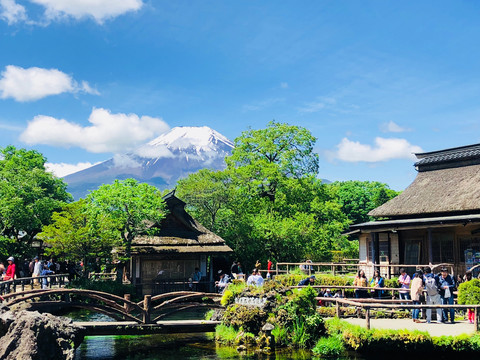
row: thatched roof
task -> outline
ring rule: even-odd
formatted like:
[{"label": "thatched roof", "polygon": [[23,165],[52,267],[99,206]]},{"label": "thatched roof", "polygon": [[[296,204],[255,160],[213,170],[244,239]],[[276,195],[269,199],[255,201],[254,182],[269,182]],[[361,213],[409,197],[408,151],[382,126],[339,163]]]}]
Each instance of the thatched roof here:
[{"label": "thatched roof", "polygon": [[480,213],[480,145],[473,145],[464,147],[416,155],[421,160],[415,164],[419,172],[415,180],[403,193],[370,212],[369,216],[382,217],[425,216],[437,214]]},{"label": "thatched roof", "polygon": [[162,220],[160,224],[153,224],[151,229],[155,231],[155,236],[144,235],[135,237],[132,243],[132,253],[168,253],[179,252],[183,253],[228,252],[232,252],[223,239],[206,228],[201,224],[190,216],[185,210],[185,203],[176,197],[173,192],[164,197],[169,212],[165,219]]}]

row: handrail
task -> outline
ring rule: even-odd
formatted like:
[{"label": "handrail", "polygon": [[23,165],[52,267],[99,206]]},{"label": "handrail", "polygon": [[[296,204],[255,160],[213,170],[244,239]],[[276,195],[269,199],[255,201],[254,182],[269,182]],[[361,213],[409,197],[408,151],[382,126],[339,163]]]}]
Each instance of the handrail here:
[{"label": "handrail", "polygon": [[13,293],[17,291],[17,286],[21,286],[22,291],[24,291],[26,286],[30,286],[33,291],[35,283],[39,283],[44,286],[46,280],[48,286],[51,288],[53,284],[52,281],[47,281],[55,278],[55,281],[58,285],[60,287],[65,284],[68,280],[69,274],[51,274],[49,275],[43,275],[35,277],[29,277],[17,278],[9,280],[0,281],[0,295],[8,293],[11,285],[12,285],[13,289]]},{"label": "handrail", "polygon": [[370,309],[374,308],[387,309],[474,309],[475,315],[474,325],[477,332],[480,324],[479,318],[480,312],[480,305],[463,305],[455,304],[451,305],[447,304],[437,305],[427,305],[425,304],[415,305],[407,303],[400,305],[391,304],[387,303],[383,303],[381,299],[375,299],[377,302],[361,302],[356,300],[352,300],[340,298],[326,297],[316,297],[315,300],[335,302],[336,308],[336,316],[340,319],[340,311],[339,304],[354,306],[365,310],[366,328],[370,330]]},{"label": "handrail", "polygon": [[[388,277],[390,277],[391,268],[409,268],[413,267],[417,268],[431,268],[432,270],[439,267],[446,267],[450,268],[450,273],[454,275],[454,264],[450,263],[432,264],[389,264],[357,263],[345,263],[323,262],[280,262],[277,263],[274,271],[276,275],[289,272],[289,267],[302,268],[302,271],[307,272],[311,274],[315,273],[315,268],[326,267],[330,267],[333,275],[335,275],[338,267],[345,268],[350,268],[354,267],[357,269],[368,267],[374,267],[375,269],[382,268],[388,268]],[[286,266],[286,270],[279,269]]]}]

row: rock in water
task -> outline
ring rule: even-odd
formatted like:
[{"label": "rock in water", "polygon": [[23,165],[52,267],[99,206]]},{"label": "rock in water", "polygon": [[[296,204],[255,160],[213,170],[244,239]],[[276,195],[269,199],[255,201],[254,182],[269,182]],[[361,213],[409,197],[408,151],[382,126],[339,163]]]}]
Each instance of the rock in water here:
[{"label": "rock in water", "polygon": [[82,328],[74,324],[70,319],[62,317],[57,317],[50,314],[43,314],[23,310],[18,312],[14,313],[14,320],[10,325],[7,332],[0,340],[0,360],[58,360],[69,360],[74,359],[75,348],[81,343],[83,339]]}]

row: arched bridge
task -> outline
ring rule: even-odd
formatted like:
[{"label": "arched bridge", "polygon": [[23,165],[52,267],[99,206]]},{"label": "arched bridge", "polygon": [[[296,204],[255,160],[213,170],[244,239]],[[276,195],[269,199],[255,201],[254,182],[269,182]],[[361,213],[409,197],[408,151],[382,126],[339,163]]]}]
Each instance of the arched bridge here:
[{"label": "arched bridge", "polygon": [[98,330],[91,333],[89,328],[89,334],[108,334],[114,327],[118,331],[122,326],[131,330],[122,333],[135,334],[141,329],[142,333],[149,333],[168,332],[164,330],[170,328],[169,332],[212,331],[218,322],[211,322],[190,320],[180,321],[160,321],[166,316],[176,312],[194,308],[224,308],[219,304],[220,294],[185,291],[167,293],[154,296],[146,295],[142,301],[134,302],[128,294],[122,297],[98,291],[61,288],[57,289],[37,289],[13,293],[3,296],[3,303],[11,308],[27,302],[32,310],[54,313],[66,309],[80,308],[107,315],[117,322],[105,323],[80,323],[85,327]]}]

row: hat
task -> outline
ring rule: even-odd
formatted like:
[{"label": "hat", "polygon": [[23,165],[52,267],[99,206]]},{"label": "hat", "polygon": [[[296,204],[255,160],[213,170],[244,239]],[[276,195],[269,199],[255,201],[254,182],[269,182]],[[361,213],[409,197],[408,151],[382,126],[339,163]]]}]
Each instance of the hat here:
[{"label": "hat", "polygon": [[35,255],[34,260],[38,260],[39,258],[40,257],[36,256]]},{"label": "hat", "polygon": [[327,287],[326,292],[330,292],[332,291],[328,288]]},{"label": "hat", "polygon": [[218,270],[218,275],[222,275],[223,273],[223,271],[222,270]]},{"label": "hat", "polygon": [[11,261],[14,262],[14,258],[13,257],[9,257],[7,260],[7,261]]},{"label": "hat", "polygon": [[446,267],[442,267],[441,270],[441,272],[448,272],[448,269]]}]

